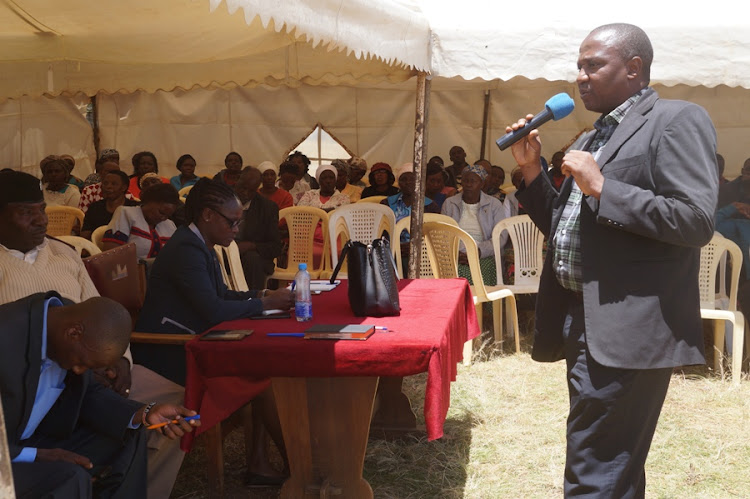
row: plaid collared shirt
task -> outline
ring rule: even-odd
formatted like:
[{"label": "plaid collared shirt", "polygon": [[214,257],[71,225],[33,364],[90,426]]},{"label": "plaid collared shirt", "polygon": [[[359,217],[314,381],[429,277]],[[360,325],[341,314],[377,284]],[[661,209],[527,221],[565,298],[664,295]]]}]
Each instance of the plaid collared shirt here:
[{"label": "plaid collared shirt", "polygon": [[[583,194],[574,180],[571,192],[568,198],[559,223],[553,236],[552,245],[554,259],[553,266],[558,282],[566,289],[579,292],[583,290],[583,275],[581,261],[580,238],[580,213]],[[597,160],[600,152],[610,139],[627,112],[646,90],[642,89],[608,114],[601,117],[593,124],[597,132],[587,149]]]}]

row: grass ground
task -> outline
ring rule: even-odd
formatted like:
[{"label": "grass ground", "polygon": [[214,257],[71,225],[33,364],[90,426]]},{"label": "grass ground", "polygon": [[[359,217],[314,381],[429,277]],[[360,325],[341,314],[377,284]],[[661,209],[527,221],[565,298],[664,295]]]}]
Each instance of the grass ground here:
[{"label": "grass ground", "polygon": [[[369,441],[363,475],[371,483],[376,498],[562,498],[562,478],[564,463],[565,421],[567,414],[567,394],[564,363],[544,364],[533,362],[526,351],[519,354],[493,356],[479,360],[469,367],[460,366],[456,382],[452,385],[451,406],[445,425],[445,437],[431,443],[419,437],[403,442]],[[647,464],[647,498],[717,498],[750,497],[750,381],[745,377],[740,387],[733,387],[728,376],[717,375],[706,368],[696,368],[674,374]],[[225,454],[228,497],[277,498],[279,489],[246,489],[242,484],[244,453],[241,429],[227,436]],[[173,497],[182,499],[207,497],[203,450],[199,448],[186,457]],[[420,420],[422,416],[425,374],[405,379],[405,389]]]}]

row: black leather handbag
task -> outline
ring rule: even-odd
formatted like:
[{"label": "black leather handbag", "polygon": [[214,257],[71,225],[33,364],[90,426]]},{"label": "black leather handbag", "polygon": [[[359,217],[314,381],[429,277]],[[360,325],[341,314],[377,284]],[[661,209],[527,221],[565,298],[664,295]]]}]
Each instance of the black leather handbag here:
[{"label": "black leather handbag", "polygon": [[391,252],[389,240],[384,236],[367,245],[362,243],[349,241],[343,247],[336,267],[329,282],[333,283],[340,269],[345,257],[348,265],[348,293],[350,305],[355,316],[362,317],[368,316],[377,317],[400,315],[400,308],[395,263]]}]

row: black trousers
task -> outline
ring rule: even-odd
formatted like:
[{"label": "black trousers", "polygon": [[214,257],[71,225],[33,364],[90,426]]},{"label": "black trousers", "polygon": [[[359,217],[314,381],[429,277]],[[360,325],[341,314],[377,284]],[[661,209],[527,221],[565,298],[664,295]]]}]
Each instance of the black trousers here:
[{"label": "black trousers", "polygon": [[[127,430],[123,441],[96,433],[85,427],[79,427],[70,438],[62,440],[37,433],[27,440],[22,442],[23,446],[43,448],[61,448],[89,458],[94,466],[92,470],[83,470],[91,485],[94,497],[101,498],[125,498],[145,497],[147,480],[146,443],[146,430]],[[90,495],[63,495],[57,495],[32,494],[27,497],[90,497]],[[71,482],[79,482],[81,473],[77,472],[75,476],[63,481],[62,487],[72,487]],[[71,469],[59,466],[56,470],[63,478],[66,473],[71,473]],[[92,477],[106,469],[106,476],[91,482]],[[48,482],[46,475],[37,475],[36,480],[40,482]],[[18,463],[14,463],[14,480],[16,480],[16,468]],[[47,464],[34,462],[29,464]],[[59,465],[65,463],[50,463]],[[28,471],[21,469],[24,474]],[[15,488],[18,492],[18,483]],[[41,484],[30,484],[36,486]]]},{"label": "black trousers", "polygon": [[585,318],[582,303],[571,300],[564,328],[570,408],[567,424],[567,441],[564,489],[565,497],[618,498],[642,498],[645,494],[645,463],[661,409],[666,395],[672,371],[671,368],[645,370],[620,369],[602,366],[591,357],[586,346]]},{"label": "black trousers", "polygon": [[31,462],[29,463],[12,463],[12,469],[15,491],[17,499],[90,499],[92,495],[91,475],[83,468],[76,464],[64,462]]}]

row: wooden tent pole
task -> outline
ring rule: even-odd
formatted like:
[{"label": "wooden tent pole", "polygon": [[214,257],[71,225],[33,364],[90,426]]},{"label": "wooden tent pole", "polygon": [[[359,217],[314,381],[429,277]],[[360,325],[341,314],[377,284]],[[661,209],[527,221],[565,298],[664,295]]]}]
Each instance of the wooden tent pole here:
[{"label": "wooden tent pole", "polygon": [[[420,72],[417,77],[417,85],[414,142],[414,166],[416,177],[416,190],[412,205],[410,233],[411,235],[408,268],[408,277],[412,279],[418,278],[421,261],[422,235],[422,224],[423,220],[426,178],[426,168],[427,136],[426,131],[428,119],[431,81],[426,72]],[[394,235],[393,244],[399,244],[399,235]]]}]

